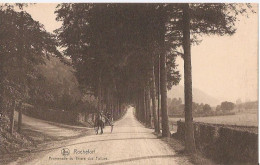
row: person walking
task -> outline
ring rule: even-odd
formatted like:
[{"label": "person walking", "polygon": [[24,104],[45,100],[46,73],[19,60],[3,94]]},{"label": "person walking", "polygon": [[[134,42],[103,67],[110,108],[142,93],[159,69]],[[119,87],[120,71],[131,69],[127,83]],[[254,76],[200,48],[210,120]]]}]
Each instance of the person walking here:
[{"label": "person walking", "polygon": [[98,112],[98,114],[96,118],[96,125],[97,129],[96,130],[96,134],[98,134],[99,128],[101,129],[101,133],[99,134],[103,134],[103,131],[105,120],[104,116],[102,111],[100,112]]}]

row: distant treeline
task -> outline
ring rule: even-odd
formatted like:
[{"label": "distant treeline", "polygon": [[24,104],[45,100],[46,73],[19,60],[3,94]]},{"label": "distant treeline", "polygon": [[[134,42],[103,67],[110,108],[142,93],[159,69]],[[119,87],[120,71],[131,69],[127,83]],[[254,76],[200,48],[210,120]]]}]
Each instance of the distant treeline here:
[{"label": "distant treeline", "polygon": [[[211,107],[209,104],[197,103],[193,102],[192,109],[193,107],[193,114],[195,117],[204,116],[226,115],[228,115],[235,114],[234,110],[243,111],[250,110],[254,110],[258,109],[258,102],[256,101],[247,102],[243,103],[236,104],[231,102],[225,101],[215,107]],[[168,98],[168,108],[169,116],[183,117],[184,115],[184,104],[181,98],[174,98],[172,99]]]},{"label": "distant treeline", "polygon": [[258,107],[258,101],[252,101],[248,102],[242,103],[236,105],[236,108],[239,110],[251,110],[256,109],[257,111]]},{"label": "distant treeline", "polygon": [[[174,116],[183,117],[184,115],[184,103],[183,103],[181,98],[174,98],[172,99],[168,98],[168,111],[170,116]],[[214,115],[218,115],[222,114],[221,112],[217,112],[218,114],[214,111],[214,107],[213,109],[209,104],[197,103],[193,102],[192,107],[193,112],[194,116],[205,116]]]}]

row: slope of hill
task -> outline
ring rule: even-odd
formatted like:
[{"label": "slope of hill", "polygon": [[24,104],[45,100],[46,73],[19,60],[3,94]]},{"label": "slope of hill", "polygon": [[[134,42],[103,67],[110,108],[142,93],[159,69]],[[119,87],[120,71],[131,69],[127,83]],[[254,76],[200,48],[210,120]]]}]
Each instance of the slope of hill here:
[{"label": "slope of hill", "polygon": [[54,57],[50,56],[50,60],[45,59],[46,65],[43,65],[39,66],[40,70],[40,71],[46,78],[48,83],[52,85],[54,88],[55,91],[56,89],[59,93],[61,95],[65,93],[69,95],[71,95],[75,97],[79,97],[80,99],[80,92],[78,88],[78,82],[76,78],[73,73],[74,71],[74,69],[70,66],[66,65],[60,61],[57,57]]},{"label": "slope of hill", "polygon": [[[193,101],[197,103],[201,103],[208,104],[212,106],[216,106],[216,105],[220,104],[220,101],[217,99],[202,91],[198,89],[194,88],[193,89]],[[168,97],[171,98],[181,98],[183,101],[184,103],[184,87],[181,85],[177,85],[179,86],[173,86],[171,90],[169,91],[168,92]]]},{"label": "slope of hill", "polygon": [[60,109],[69,110],[73,108],[80,100],[82,96],[81,91],[80,93],[78,82],[74,74],[74,71],[72,67],[64,64],[56,57],[50,56],[50,59],[45,59],[45,65],[39,65],[35,68],[39,74],[38,78],[33,82],[35,87],[31,89],[31,97],[28,101],[29,104],[47,108],[56,109]]}]

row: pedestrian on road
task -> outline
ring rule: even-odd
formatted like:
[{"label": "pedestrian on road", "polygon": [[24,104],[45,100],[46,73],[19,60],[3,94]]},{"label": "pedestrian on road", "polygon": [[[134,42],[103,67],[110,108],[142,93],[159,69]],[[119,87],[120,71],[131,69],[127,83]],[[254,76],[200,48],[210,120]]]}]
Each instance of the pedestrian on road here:
[{"label": "pedestrian on road", "polygon": [[103,130],[105,121],[105,118],[103,112],[101,111],[102,112],[98,112],[98,114],[96,118],[96,128],[97,126],[96,134],[98,134],[99,127],[101,129],[101,133],[99,134],[103,134]]}]

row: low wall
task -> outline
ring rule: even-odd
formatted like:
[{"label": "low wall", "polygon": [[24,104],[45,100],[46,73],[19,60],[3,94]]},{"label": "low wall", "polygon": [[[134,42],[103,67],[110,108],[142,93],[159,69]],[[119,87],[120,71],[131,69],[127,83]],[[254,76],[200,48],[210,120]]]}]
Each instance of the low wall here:
[{"label": "low wall", "polygon": [[[36,118],[44,120],[62,123],[66,124],[77,125],[83,125],[92,127],[94,125],[93,121],[95,118],[95,114],[92,112],[83,112],[71,111],[67,111],[48,109],[36,108],[33,106],[28,104],[24,104],[22,107],[23,114]],[[114,116],[114,120],[117,120],[124,116],[126,112],[126,108],[123,108],[120,114],[118,114]]]},{"label": "low wall", "polygon": [[[194,123],[194,131],[195,141],[197,149],[204,153],[208,157],[214,160],[218,163],[231,164],[243,164],[248,163],[257,164],[258,160],[258,133],[250,132],[245,129],[240,130],[227,127],[220,125],[214,125],[202,123]],[[181,121],[177,121],[177,131],[176,136],[184,141],[185,135],[185,123]]]},{"label": "low wall", "polygon": [[50,121],[62,123],[69,124],[78,125],[78,124],[87,120],[87,114],[83,112],[67,111],[58,110],[48,109],[35,108],[34,106],[23,106],[22,110],[25,115],[40,119]]}]

